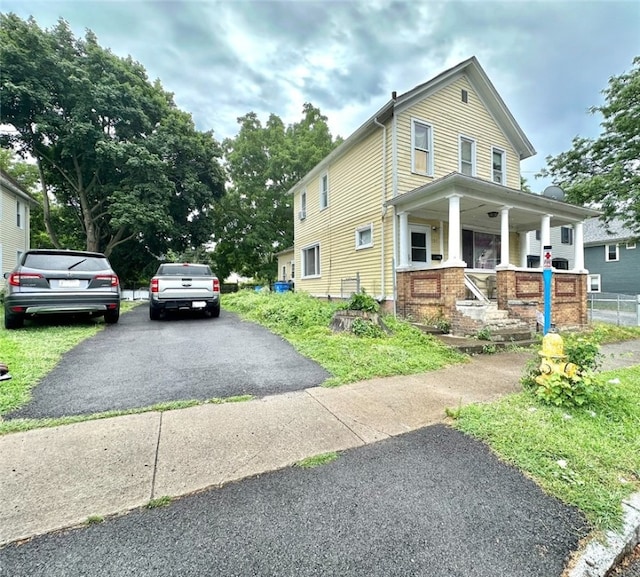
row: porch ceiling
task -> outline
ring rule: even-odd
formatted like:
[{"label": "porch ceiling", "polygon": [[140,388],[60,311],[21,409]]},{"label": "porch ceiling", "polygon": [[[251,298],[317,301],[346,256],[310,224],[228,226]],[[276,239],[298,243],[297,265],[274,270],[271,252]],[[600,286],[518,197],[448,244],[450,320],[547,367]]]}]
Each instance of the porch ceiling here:
[{"label": "porch ceiling", "polygon": [[452,174],[389,200],[386,204],[395,207],[396,212],[407,212],[418,218],[447,221],[449,214],[449,197],[455,194],[460,196],[460,217],[462,226],[499,231],[501,224],[500,216],[492,218],[488,216],[489,212],[499,212],[504,207],[510,207],[509,218],[510,231],[524,232],[540,228],[542,215],[551,214],[551,227],[570,225],[600,214],[598,211],[576,206],[539,195],[525,192],[456,173]]}]

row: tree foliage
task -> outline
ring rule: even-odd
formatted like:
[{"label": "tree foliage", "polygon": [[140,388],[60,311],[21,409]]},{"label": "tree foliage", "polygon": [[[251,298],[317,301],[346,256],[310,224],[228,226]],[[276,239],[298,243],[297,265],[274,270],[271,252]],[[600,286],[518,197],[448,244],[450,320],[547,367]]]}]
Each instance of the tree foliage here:
[{"label": "tree foliage", "polygon": [[[2,61],[0,99],[1,123],[12,125],[16,132],[4,134],[2,144],[34,159],[38,168],[44,221],[52,246],[65,246],[82,242],[84,248],[110,254],[120,245],[158,255],[199,245],[209,240],[213,230],[213,203],[224,194],[224,173],[220,164],[221,149],[210,132],[197,132],[190,115],[176,108],[171,93],[165,92],[159,82],[149,83],[143,66],[129,58],[120,58],[98,45],[95,35],[89,31],[84,38],[75,38],[66,22],[61,20],[51,30],[41,29],[33,19],[24,21],[11,13],[0,17],[0,40]],[[59,229],[61,222],[55,220],[57,210],[67,225],[71,220],[79,233],[75,239]]]},{"label": "tree foliage", "polygon": [[266,279],[276,278],[277,261],[274,254],[293,245],[293,215],[292,198],[286,195],[287,191],[341,142],[339,137],[334,140],[327,124],[327,118],[310,103],[304,103],[302,121],[286,127],[277,115],[271,114],[264,126],[253,111],[239,118],[240,130],[235,138],[225,140],[223,144],[225,161],[229,171],[230,185],[225,197],[218,205],[214,266],[221,277],[225,277],[232,271],[242,275]]},{"label": "tree foliage", "polygon": [[555,157],[547,157],[547,167],[539,175],[552,178],[554,183],[566,190],[568,200],[580,204],[587,204],[598,207],[602,210],[607,221],[615,217],[621,218],[628,227],[640,234],[640,57],[636,57],[629,72],[610,78],[607,88],[603,92],[606,101],[603,105],[590,108],[592,114],[600,113],[603,119],[601,123],[602,131],[598,139],[590,139],[577,136],[573,140],[571,150],[562,153]]}]

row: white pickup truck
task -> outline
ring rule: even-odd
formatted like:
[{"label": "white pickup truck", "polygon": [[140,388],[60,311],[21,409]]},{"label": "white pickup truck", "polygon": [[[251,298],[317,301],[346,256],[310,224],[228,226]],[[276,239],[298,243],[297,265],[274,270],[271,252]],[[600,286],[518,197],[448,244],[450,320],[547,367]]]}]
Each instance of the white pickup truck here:
[{"label": "white pickup truck", "polygon": [[158,320],[163,312],[184,310],[201,311],[212,317],[220,317],[220,281],[212,272],[209,265],[185,263],[166,263],[161,265],[150,282],[149,297],[149,316],[151,320]]}]

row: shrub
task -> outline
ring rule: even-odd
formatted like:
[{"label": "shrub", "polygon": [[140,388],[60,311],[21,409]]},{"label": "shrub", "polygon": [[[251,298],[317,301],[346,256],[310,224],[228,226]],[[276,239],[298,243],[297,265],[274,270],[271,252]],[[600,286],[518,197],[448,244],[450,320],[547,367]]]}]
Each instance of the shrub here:
[{"label": "shrub", "polygon": [[360,318],[357,318],[353,320],[351,331],[354,335],[361,337],[374,338],[380,338],[386,336],[381,326],[373,322],[373,321]]},{"label": "shrub", "polygon": [[541,346],[537,349],[536,356],[526,364],[521,383],[525,389],[531,391],[538,399],[547,404],[568,407],[582,406],[594,400],[599,389],[595,373],[600,368],[602,356],[597,335],[584,336],[577,334],[569,334],[563,337],[564,344],[565,362],[577,365],[577,370],[568,374],[554,373],[543,378],[539,369],[541,357],[539,353]]},{"label": "shrub", "polygon": [[348,301],[339,307],[341,310],[358,310],[373,313],[377,313],[380,307],[377,301],[371,296],[366,294],[364,290],[360,293],[354,293]]}]

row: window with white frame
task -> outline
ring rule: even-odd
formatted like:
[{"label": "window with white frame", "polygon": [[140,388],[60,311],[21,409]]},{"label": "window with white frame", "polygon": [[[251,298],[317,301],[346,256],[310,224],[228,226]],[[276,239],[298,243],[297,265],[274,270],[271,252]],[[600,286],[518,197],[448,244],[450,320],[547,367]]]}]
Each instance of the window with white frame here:
[{"label": "window with white frame", "polygon": [[368,248],[373,246],[373,224],[369,224],[355,230],[355,246],[356,250],[361,249]]},{"label": "window with white frame", "polygon": [[561,227],[561,242],[562,244],[573,245],[573,228],[569,227],[563,227],[565,226]]},{"label": "window with white frame", "polygon": [[418,120],[412,119],[411,129],[412,135],[412,147],[411,170],[415,173],[429,176],[433,174],[433,133],[431,125]]},{"label": "window with white frame", "polygon": [[413,225],[410,229],[410,247],[411,263],[428,263],[428,256],[430,248],[429,243],[429,237],[428,230],[424,227],[415,227]]},{"label": "window with white frame", "polygon": [[459,170],[462,175],[475,176],[475,141],[469,137],[460,136],[459,145]]},{"label": "window with white frame", "polygon": [[300,206],[299,219],[303,221],[306,217],[307,205],[307,193],[306,189],[301,192],[300,201]]},{"label": "window with white frame", "polygon": [[627,242],[626,245],[626,249],[629,250],[636,249],[636,242]]},{"label": "window with white frame", "polygon": [[320,208],[321,210],[328,207],[329,192],[328,175],[329,174],[325,173],[320,177]]},{"label": "window with white frame", "polygon": [[597,293],[601,292],[601,274],[589,274],[588,277],[588,292],[593,293]]},{"label": "window with white frame", "polygon": [[21,200],[17,200],[16,203],[16,224],[18,228],[23,228],[23,221],[24,223],[23,214],[23,204],[19,201]]},{"label": "window with white frame", "polygon": [[497,148],[492,148],[492,181],[501,184],[505,184],[506,180],[506,172],[505,151]]},{"label": "window with white frame", "polygon": [[610,244],[605,246],[605,261],[610,262],[619,261],[619,248],[618,244]]},{"label": "window with white frame", "polygon": [[320,244],[315,244],[301,250],[302,274],[302,278],[319,277],[320,275]]}]

